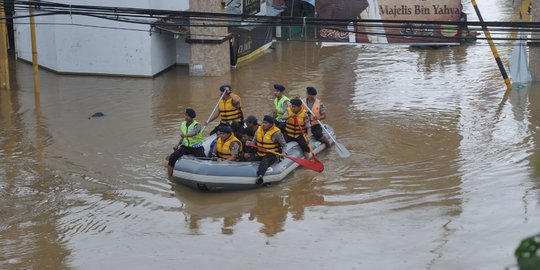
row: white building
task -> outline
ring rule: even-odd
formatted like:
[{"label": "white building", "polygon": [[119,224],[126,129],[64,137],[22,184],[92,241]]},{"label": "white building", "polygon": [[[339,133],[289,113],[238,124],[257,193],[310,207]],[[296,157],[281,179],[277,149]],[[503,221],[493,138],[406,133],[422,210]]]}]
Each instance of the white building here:
[{"label": "white building", "polygon": [[[76,73],[139,76],[152,76],[175,64],[187,64],[189,60],[189,48],[183,38],[174,39],[173,34],[163,31],[150,32],[151,25],[126,23],[85,16],[71,15],[35,16],[38,59],[39,66],[61,73]],[[83,5],[173,10],[184,11],[188,9],[189,0],[117,0],[113,1],[99,0],[56,0],[57,3],[76,5]],[[14,19],[15,44],[16,56],[21,59],[32,62],[30,26],[28,18]],[[17,12],[15,16],[26,15],[21,12]]]},{"label": "white building", "polygon": [[[80,15],[48,15],[35,17],[38,61],[40,66],[60,73],[93,74],[137,76],[153,76],[173,65],[182,64],[188,65],[190,60],[189,50],[185,35],[179,35],[143,24],[127,23]],[[133,8],[164,10],[185,11],[189,10],[189,0],[117,0],[113,1],[97,0],[54,0],[55,3],[71,5],[82,5]],[[26,61],[32,62],[31,39],[29,18],[14,19],[14,33],[16,57]],[[266,1],[260,0],[261,8],[259,14],[267,14]],[[231,3],[238,8],[243,1],[237,0]],[[27,12],[17,11],[16,16],[27,15]],[[230,11],[228,7],[224,12],[229,13],[241,13],[241,11]],[[41,10],[36,10],[36,15],[45,11],[46,7]],[[275,15],[279,12],[273,11],[271,15]],[[213,0],[198,0],[203,1],[219,1]]]}]

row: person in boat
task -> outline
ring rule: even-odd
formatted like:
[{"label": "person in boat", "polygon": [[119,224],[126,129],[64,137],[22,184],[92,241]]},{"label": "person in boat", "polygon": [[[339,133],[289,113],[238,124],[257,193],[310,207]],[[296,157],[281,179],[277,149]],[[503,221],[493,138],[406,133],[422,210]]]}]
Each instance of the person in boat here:
[{"label": "person in boat", "polygon": [[254,147],[247,145],[247,142],[251,142],[255,136],[255,131],[247,127],[243,130],[241,140],[242,144],[242,156],[241,161],[249,161],[254,154],[256,153],[256,149]]},{"label": "person in boat", "polygon": [[314,113],[312,114],[308,111],[308,116],[310,121],[311,127],[311,131],[314,137],[319,141],[324,143],[328,149],[330,147],[330,143],[328,139],[324,136],[322,126],[319,124],[321,119],[322,120],[326,118],[326,109],[323,103],[317,98],[316,99],[317,91],[315,88],[310,86],[306,88],[306,96],[305,103],[309,109]]},{"label": "person in boat", "polygon": [[[292,141],[296,141],[304,153],[305,159],[309,159],[309,154],[310,150],[306,138],[311,138],[311,124],[309,116],[306,109],[302,106],[302,102],[299,98],[295,98],[290,101],[291,105],[287,110],[283,117],[286,121],[285,132],[285,140],[287,143]],[[303,136],[307,134],[307,137]]]},{"label": "person in boat", "polygon": [[234,132],[240,131],[243,126],[243,113],[241,108],[242,104],[240,96],[232,93],[232,89],[230,85],[223,85],[219,88],[223,96],[223,97],[219,103],[219,110],[214,113],[205,124],[206,125],[213,121],[219,117],[221,117],[220,124],[213,129],[210,134],[211,135],[217,132],[219,126],[227,125],[232,127]]},{"label": "person in boat", "polygon": [[249,129],[253,131],[253,133],[255,133],[259,127],[258,120],[255,116],[251,115],[249,115],[245,120],[246,127],[245,128],[245,129]]},{"label": "person in boat", "polygon": [[235,136],[231,127],[225,125],[218,127],[217,136],[218,137],[217,141],[213,155],[222,160],[233,161],[240,161],[241,156],[242,152],[242,144],[240,140]]},{"label": "person in boat", "polygon": [[284,94],[285,88],[283,85],[279,84],[274,84],[274,95],[275,97],[274,102],[274,106],[273,115],[276,121],[276,125],[283,133],[285,129],[285,120],[283,119],[283,115],[286,111],[287,109],[290,105],[290,99],[286,96]]},{"label": "person in boat", "polygon": [[266,151],[278,152],[282,149],[286,149],[286,142],[283,135],[280,130],[280,129],[275,126],[275,121],[273,117],[269,115],[265,115],[262,122],[253,139],[252,144],[253,144],[268,151],[257,148],[256,154],[252,156],[251,161],[260,161],[257,172],[257,179],[256,184],[261,184],[264,182],[263,178],[268,168],[269,167],[278,160],[277,155]]},{"label": "person in boat", "polygon": [[181,137],[180,141],[178,145],[174,147],[174,152],[170,155],[168,163],[168,177],[172,176],[174,167],[177,160],[184,155],[193,155],[197,157],[205,157],[204,147],[202,146],[203,141],[203,137],[201,133],[201,125],[195,120],[196,114],[195,110],[191,108],[187,108],[185,112],[185,121],[181,123]]}]

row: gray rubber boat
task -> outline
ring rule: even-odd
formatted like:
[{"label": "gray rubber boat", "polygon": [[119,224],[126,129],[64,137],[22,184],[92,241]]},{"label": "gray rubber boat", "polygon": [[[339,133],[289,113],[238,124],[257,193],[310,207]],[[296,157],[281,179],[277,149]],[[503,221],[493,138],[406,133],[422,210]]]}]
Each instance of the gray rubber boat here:
[{"label": "gray rubber boat", "polygon": [[[268,169],[264,177],[264,182],[261,186],[256,184],[256,171],[260,162],[244,162],[214,161],[207,158],[196,158],[192,156],[184,156],[176,162],[173,174],[173,179],[178,183],[199,190],[210,191],[250,189],[268,185],[272,185],[281,182],[285,177],[300,165],[288,158],[282,158]],[[291,156],[301,158],[304,156],[300,148],[296,142],[291,142],[287,144],[286,153]],[[315,154],[317,154],[324,150],[327,146],[311,137],[310,144]],[[213,135],[205,138],[203,145],[207,155],[212,141],[217,137]],[[334,131],[330,126],[325,125],[326,129],[335,137]]]}]

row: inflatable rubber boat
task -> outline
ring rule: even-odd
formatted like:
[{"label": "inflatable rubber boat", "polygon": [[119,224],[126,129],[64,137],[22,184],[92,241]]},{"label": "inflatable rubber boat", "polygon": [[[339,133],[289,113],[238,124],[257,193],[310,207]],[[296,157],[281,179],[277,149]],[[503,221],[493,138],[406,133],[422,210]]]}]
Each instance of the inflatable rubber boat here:
[{"label": "inflatable rubber boat", "polygon": [[[192,156],[184,156],[175,163],[173,174],[173,180],[179,184],[185,185],[198,190],[208,191],[235,190],[250,189],[275,184],[280,182],[289,174],[300,165],[289,158],[282,157],[270,167],[268,169],[264,177],[264,182],[260,185],[256,184],[256,171],[260,162],[242,162],[220,161],[212,160],[208,158],[196,158]],[[288,155],[297,158],[303,158],[304,154],[296,142],[289,142],[285,151]],[[313,151],[316,155],[326,148],[325,144],[318,141],[312,136],[309,143]],[[216,138],[215,134],[204,139],[203,145],[207,156],[209,155],[210,148],[212,141]],[[326,130],[334,137],[334,130],[329,126],[325,124]]]}]

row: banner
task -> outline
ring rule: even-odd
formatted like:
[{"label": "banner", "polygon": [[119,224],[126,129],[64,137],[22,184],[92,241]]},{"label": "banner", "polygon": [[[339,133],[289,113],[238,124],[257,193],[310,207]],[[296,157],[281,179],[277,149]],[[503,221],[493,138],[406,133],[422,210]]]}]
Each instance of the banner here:
[{"label": "banner", "polygon": [[[429,23],[429,21],[439,21],[458,22],[465,19],[460,0],[316,0],[316,18],[346,20],[342,22],[328,22],[329,25],[319,27],[317,37],[320,41],[362,43],[396,43],[419,44],[449,44],[458,43],[462,31],[457,25],[444,25]],[[353,22],[360,19],[387,20],[425,20],[427,23],[412,23],[402,22],[398,23],[362,22]],[[348,19],[352,20],[346,25]],[[342,25],[332,25],[338,23]]]},{"label": "banner", "polygon": [[240,62],[248,58],[262,48],[269,47],[272,42],[272,39],[274,35],[274,27],[261,25],[260,26],[240,27],[229,27],[229,33],[233,36],[230,43],[231,53],[231,65],[235,65]]},{"label": "banner", "polygon": [[242,15],[247,16],[256,14],[256,13],[260,12],[261,5],[261,1],[259,0],[243,0],[242,3]]}]

